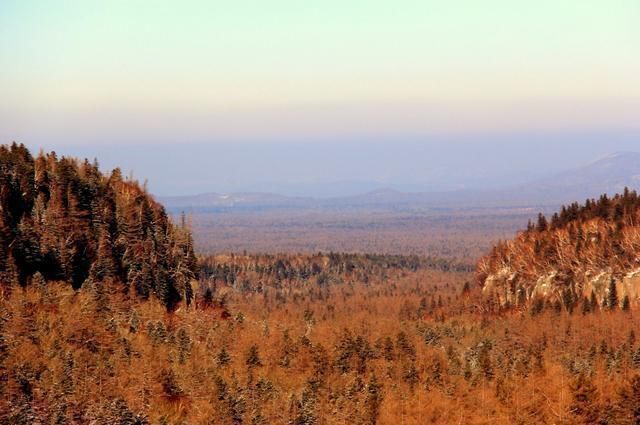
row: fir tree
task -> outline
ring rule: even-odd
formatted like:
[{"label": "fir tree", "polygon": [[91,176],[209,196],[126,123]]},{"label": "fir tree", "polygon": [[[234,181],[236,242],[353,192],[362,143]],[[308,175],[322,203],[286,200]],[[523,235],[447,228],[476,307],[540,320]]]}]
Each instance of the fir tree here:
[{"label": "fir tree", "polygon": [[616,310],[619,306],[619,302],[616,283],[613,277],[610,280],[607,293],[607,306],[609,310]]},{"label": "fir tree", "polygon": [[254,345],[251,345],[247,353],[245,361],[246,365],[251,369],[255,367],[262,366],[262,365],[259,354],[257,345],[253,344]]},{"label": "fir tree", "polygon": [[592,289],[590,296],[590,310],[593,312],[597,311],[599,306],[595,292]]},{"label": "fir tree", "polygon": [[631,306],[630,305],[630,300],[628,295],[625,295],[623,298],[621,309],[626,312],[630,311]]},{"label": "fir tree", "polygon": [[217,356],[217,361],[218,365],[223,366],[225,366],[229,364],[231,360],[231,358],[227,350],[224,346],[222,346]]},{"label": "fir tree", "polygon": [[370,425],[374,425],[377,423],[380,411],[380,407],[383,399],[382,386],[378,381],[374,373],[371,377],[367,385],[366,390],[365,406],[366,410],[365,422]]},{"label": "fir tree", "polygon": [[582,303],[581,306],[581,311],[583,315],[587,314],[591,312],[591,304],[588,298],[587,297],[583,297]]},{"label": "fir tree", "polygon": [[570,412],[584,423],[593,424],[598,423],[599,418],[600,416],[598,407],[596,403],[597,399],[597,391],[590,378],[584,374],[580,374],[576,379],[571,386],[573,398],[573,401],[570,406]]}]

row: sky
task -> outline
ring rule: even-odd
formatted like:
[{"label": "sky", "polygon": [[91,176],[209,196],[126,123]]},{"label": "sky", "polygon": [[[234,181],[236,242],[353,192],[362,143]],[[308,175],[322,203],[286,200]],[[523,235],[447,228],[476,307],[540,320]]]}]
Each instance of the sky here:
[{"label": "sky", "polygon": [[[245,189],[269,180],[279,184],[347,180],[375,180],[407,184],[431,185],[436,172],[422,169],[413,154],[439,157],[477,150],[491,137],[515,152],[533,150],[539,142],[581,149],[585,155],[631,148],[640,133],[640,8],[638,0],[461,0],[379,1],[320,0],[96,1],[1,0],[0,5],[0,142],[20,141],[37,150],[42,147],[73,155],[119,157],[154,183],[158,192]],[[188,151],[232,160],[203,172],[190,167]],[[175,167],[184,184],[163,183],[165,155],[185,149]],[[275,169],[292,150],[306,166]],[[389,152],[405,152],[393,157],[402,158],[389,165]],[[304,160],[309,154],[323,159],[323,163]],[[333,158],[343,149],[350,161]],[[522,165],[525,175],[535,167],[531,162]],[[230,177],[234,169],[242,170],[242,177]],[[494,171],[494,179],[506,173],[506,169]]]}]

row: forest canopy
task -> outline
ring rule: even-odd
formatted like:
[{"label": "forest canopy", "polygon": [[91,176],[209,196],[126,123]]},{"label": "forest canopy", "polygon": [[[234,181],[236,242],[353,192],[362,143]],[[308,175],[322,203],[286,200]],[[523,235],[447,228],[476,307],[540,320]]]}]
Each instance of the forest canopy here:
[{"label": "forest canopy", "polygon": [[121,171],[117,168],[108,175],[101,173],[97,161],[91,162],[64,157],[58,158],[55,152],[38,154],[35,158],[23,144],[0,145],[0,287],[4,290],[13,284],[26,285],[51,281],[66,281],[76,289],[91,283],[113,282],[143,298],[153,295],[159,298],[168,309],[173,309],[181,299],[189,303],[192,297],[191,281],[194,277],[197,262],[193,249],[192,236],[183,221],[181,226],[173,225],[162,206],[136,181],[123,178]]}]

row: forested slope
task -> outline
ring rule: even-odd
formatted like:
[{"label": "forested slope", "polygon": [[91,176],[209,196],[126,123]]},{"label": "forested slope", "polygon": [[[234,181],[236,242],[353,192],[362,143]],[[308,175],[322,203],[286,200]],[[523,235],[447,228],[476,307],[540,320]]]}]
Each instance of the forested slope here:
[{"label": "forested slope", "polygon": [[109,175],[102,175],[96,163],[41,153],[34,158],[25,146],[14,144],[0,147],[0,288],[5,291],[14,283],[24,286],[37,281],[66,281],[76,289],[91,282],[115,281],[144,299],[155,294],[170,310],[181,300],[190,301],[192,296],[191,283],[196,265],[190,233],[183,227],[176,227],[170,222],[164,209],[136,182],[123,178],[118,168]]},{"label": "forested slope", "polygon": [[[470,284],[473,268],[448,259],[397,255],[330,253],[237,255],[232,253],[195,257],[186,227],[172,225],[161,206],[139,185],[115,171],[103,176],[96,165],[42,153],[35,158],[22,146],[0,147],[2,240],[0,295],[0,424],[159,424],[293,424],[297,425],[462,423],[469,424],[640,424],[640,346],[636,337],[640,317],[625,307],[636,301],[621,285],[634,274],[639,197],[634,192],[568,207],[549,220],[543,217],[514,241],[501,244],[480,263],[479,276],[485,289]],[[575,310],[583,270],[594,270],[605,282],[604,295],[588,299],[581,312]],[[549,301],[527,312],[501,308],[522,293],[536,300],[534,288]],[[546,286],[537,282],[544,273],[554,276]],[[499,280],[501,270],[508,267],[511,279]]]},{"label": "forested slope", "polygon": [[564,207],[549,219],[541,215],[513,240],[499,243],[478,263],[478,278],[486,294],[493,296],[502,306],[522,304],[531,299],[542,299],[563,304],[564,308],[571,309],[579,302],[585,303],[587,299],[592,308],[628,308],[638,303],[640,296],[640,199],[636,192],[626,189],[623,193],[610,198],[603,194],[599,199],[589,199],[582,205],[575,203]]}]

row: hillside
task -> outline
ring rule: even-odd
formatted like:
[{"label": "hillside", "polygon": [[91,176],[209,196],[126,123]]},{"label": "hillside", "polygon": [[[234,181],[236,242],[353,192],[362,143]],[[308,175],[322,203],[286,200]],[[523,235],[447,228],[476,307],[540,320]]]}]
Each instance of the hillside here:
[{"label": "hillside", "polygon": [[[452,230],[448,224],[440,237],[417,234],[418,222],[406,229],[427,246],[429,256],[344,253],[305,253],[222,254],[194,257],[191,236],[184,225],[174,227],[159,204],[136,182],[122,178],[118,170],[103,176],[97,165],[42,153],[34,159],[23,146],[0,147],[1,192],[0,377],[0,425],[63,424],[129,425],[206,424],[242,425],[423,424],[637,423],[640,410],[640,345],[635,337],[640,318],[624,307],[636,302],[623,282],[635,274],[640,200],[635,192],[566,207],[558,215],[531,225],[516,241],[500,244],[479,266],[484,290],[472,284],[473,268],[455,257],[468,257],[488,238],[472,231],[477,222],[465,218],[468,226],[458,230],[466,239],[455,243],[443,236]],[[582,315],[572,312],[579,298],[578,271],[589,269],[614,285],[616,298],[605,292],[588,301]],[[535,290],[550,301],[526,314],[500,306],[522,300],[509,292],[513,283],[516,295]],[[361,230],[377,229],[381,246],[391,244],[387,233],[381,233],[377,216]],[[535,277],[545,273],[553,278],[536,287]],[[517,278],[499,280],[507,266]],[[601,299],[617,308],[598,309]],[[345,233],[345,225],[333,223],[335,232]],[[328,239],[335,237],[328,227],[320,232]],[[291,236],[307,238],[300,227]],[[273,234],[261,233],[268,244]],[[438,220],[450,223],[445,212]],[[381,190],[379,197],[395,195]]]},{"label": "hillside", "polygon": [[610,198],[604,194],[598,200],[590,199],[583,206],[576,203],[564,207],[550,218],[540,215],[536,224],[532,223],[514,239],[497,244],[490,253],[478,262],[478,278],[486,294],[495,298],[500,305],[521,305],[532,299],[540,299],[561,304],[570,311],[581,301],[584,309],[601,308],[616,309],[620,307],[628,308],[637,305],[640,297],[640,199],[635,191],[625,189],[623,193]]},{"label": "hillside", "polygon": [[173,226],[162,207],[136,182],[124,179],[117,168],[109,176],[101,173],[97,164],[63,157],[58,159],[55,153],[40,153],[35,159],[25,147],[15,144],[0,147],[0,291],[8,291],[14,283],[23,286],[55,281],[66,282],[76,289],[89,285],[112,281],[126,290],[143,298],[155,295],[171,310],[179,300],[191,301],[191,283],[195,270],[195,259],[190,233],[186,228]]}]

